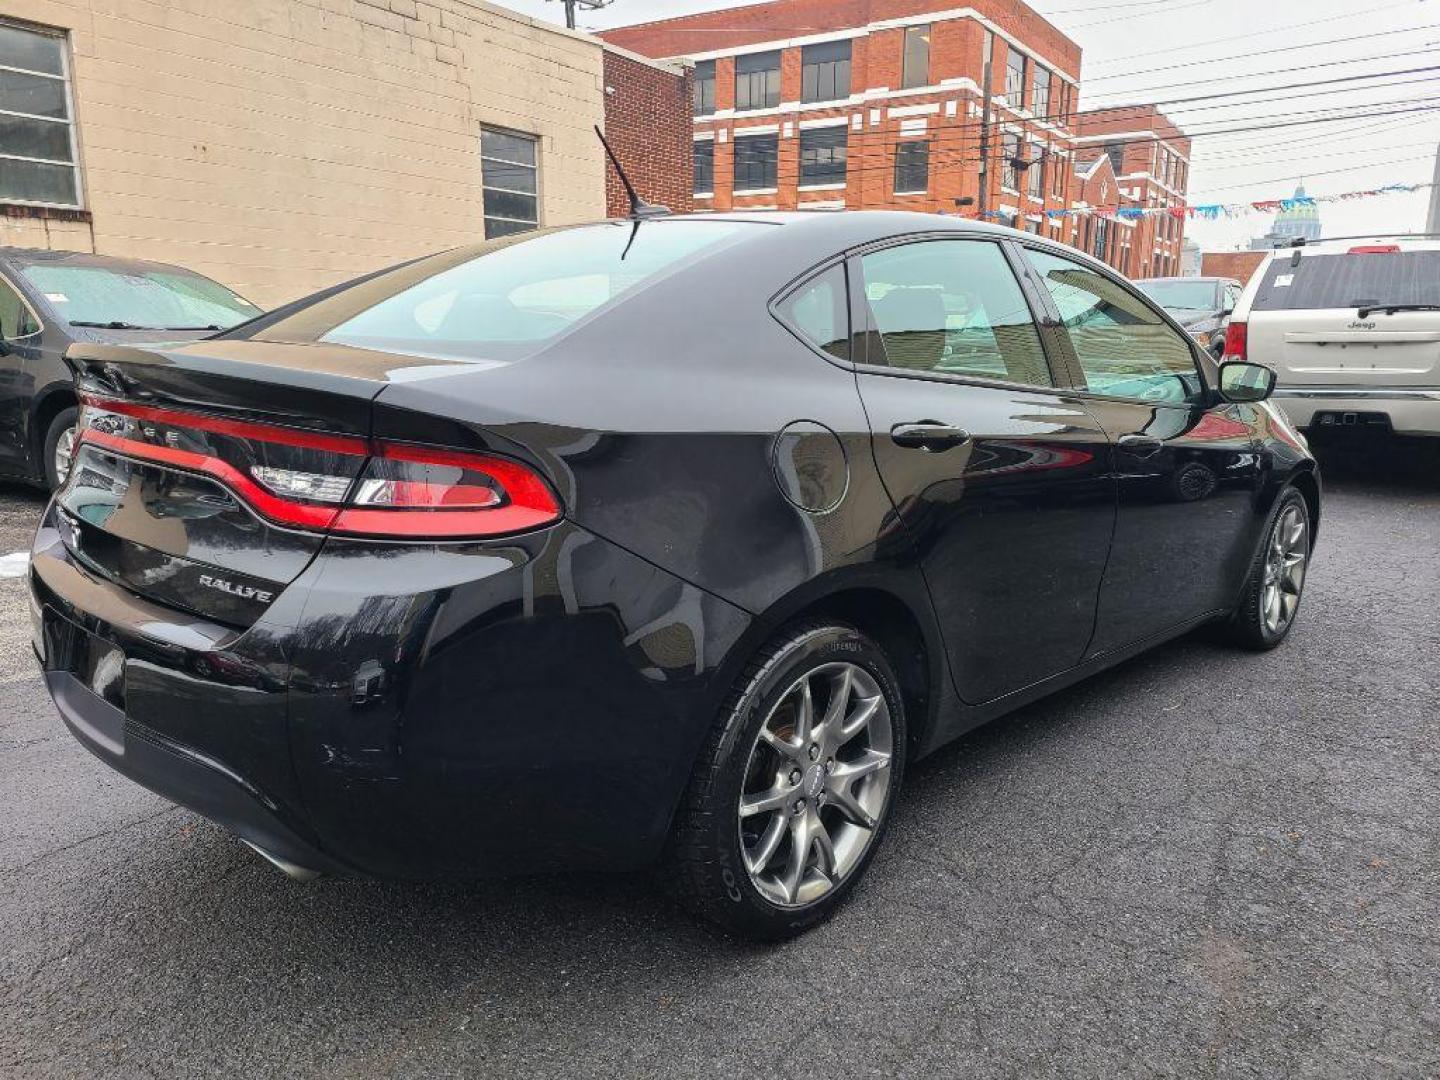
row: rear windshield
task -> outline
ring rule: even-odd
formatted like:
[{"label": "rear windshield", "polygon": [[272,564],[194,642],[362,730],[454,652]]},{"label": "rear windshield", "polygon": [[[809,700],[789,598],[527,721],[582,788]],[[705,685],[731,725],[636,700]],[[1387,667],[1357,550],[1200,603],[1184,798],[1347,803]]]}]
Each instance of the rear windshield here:
[{"label": "rear windshield", "polygon": [[452,359],[512,359],[532,351],[588,315],[671,266],[725,242],[752,225],[730,221],[653,221],[640,224],[612,223],[531,234],[445,254],[403,266],[309,306],[256,333],[259,338],[282,341],[322,341],[408,355]]},{"label": "rear windshield", "polygon": [[1135,282],[1139,288],[1167,310],[1209,311],[1217,309],[1217,292],[1216,283],[1212,281],[1141,281]]},{"label": "rear windshield", "polygon": [[1335,309],[1388,304],[1440,304],[1440,251],[1408,251],[1404,252],[1330,254],[1302,256],[1294,267],[1290,257],[1275,258],[1267,267],[1252,305],[1253,310]]},{"label": "rear windshield", "polygon": [[164,330],[225,330],[262,313],[259,308],[213,280],[179,268],[159,267],[125,271],[98,266],[37,264],[24,267],[21,273],[49,302],[60,316],[71,325]]}]

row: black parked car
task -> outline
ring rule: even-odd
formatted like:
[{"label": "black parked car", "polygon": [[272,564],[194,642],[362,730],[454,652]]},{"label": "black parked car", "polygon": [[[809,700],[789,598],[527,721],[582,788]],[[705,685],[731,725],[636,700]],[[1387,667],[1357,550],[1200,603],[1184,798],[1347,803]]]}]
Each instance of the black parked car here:
[{"label": "black parked car", "polygon": [[85,404],[77,463],[36,536],[31,574],[39,653],[51,692],[74,735],[119,771],[229,827],[285,870],[409,878],[463,877],[565,866],[636,866],[660,858],[694,909],[740,932],[770,938],[800,931],[835,908],[875,853],[908,764],[983,722],[1202,624],[1216,622],[1241,646],[1271,648],[1293,625],[1320,511],[1316,467],[1303,442],[1268,403],[1269,369],[1212,360],[1129,283],[1075,250],[1009,230],[917,214],[682,216],[530,233],[420,260],[279,310],[215,339],[174,349],[76,345],[69,354]]},{"label": "black parked car", "polygon": [[1223,353],[1225,332],[1231,314],[1243,289],[1242,283],[1225,277],[1150,277],[1137,281],[1138,287],[1169,313],[1194,337],[1217,358]]},{"label": "black parked car", "polygon": [[77,404],[70,372],[61,359],[71,343],[129,343],[195,340],[259,315],[260,309],[220,284],[183,268],[155,262],[70,252],[0,247],[0,477],[57,486],[68,470],[73,447]]}]

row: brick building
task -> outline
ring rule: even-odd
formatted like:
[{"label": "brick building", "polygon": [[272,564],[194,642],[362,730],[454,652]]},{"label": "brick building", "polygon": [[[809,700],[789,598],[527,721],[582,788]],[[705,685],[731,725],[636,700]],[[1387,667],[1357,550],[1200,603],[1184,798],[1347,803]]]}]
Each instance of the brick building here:
[{"label": "brick building", "polygon": [[[1118,198],[1089,203],[1093,206],[1161,208],[1169,212],[1130,219],[1113,218],[1107,225],[1115,235],[1107,241],[1121,250],[1107,262],[1132,278],[1179,275],[1181,271],[1181,247],[1183,243],[1191,145],[1189,138],[1153,105],[1124,106],[1081,112],[1075,117],[1077,165],[1093,167],[1097,155],[1108,157]],[[1067,226],[1067,241],[1090,251],[1096,229],[1089,216],[1073,218]]]},{"label": "brick building", "polygon": [[[564,30],[477,0],[128,0],[4,0],[0,26],[0,244],[78,250],[155,259],[191,266],[267,306],[407,258],[511,231],[602,218],[606,213],[606,164],[592,127],[602,125],[621,148],[670,130],[672,147],[653,161],[662,175],[688,174],[688,83],[683,68],[616,53],[597,38]],[[637,162],[631,168],[647,194],[683,204],[684,188],[670,190]]]},{"label": "brick building", "polygon": [[[1035,12],[1016,0],[979,0],[961,9],[939,0],[776,0],[615,29],[601,35],[609,41],[645,56],[693,61],[694,133],[693,188],[696,208],[886,208],[976,214],[982,207],[1008,213],[1015,225],[1064,239],[1069,222],[1046,220],[1045,210],[1071,206],[1073,127],[1081,49]],[[982,121],[989,130],[988,166],[982,179]],[[982,85],[991,99],[987,114]]]},{"label": "brick building", "polygon": [[[640,196],[649,202],[663,204],[678,213],[693,209],[691,177],[692,130],[691,117],[692,88],[689,67],[662,65],[607,44],[604,55],[605,111],[607,138]],[[606,171],[606,211],[612,218],[629,214],[629,199],[617,174],[612,167]]]}]

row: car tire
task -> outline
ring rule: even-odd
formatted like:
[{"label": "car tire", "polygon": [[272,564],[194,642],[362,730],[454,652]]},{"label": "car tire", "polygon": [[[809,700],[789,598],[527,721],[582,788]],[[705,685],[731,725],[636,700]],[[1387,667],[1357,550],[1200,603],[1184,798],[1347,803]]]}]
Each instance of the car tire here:
[{"label": "car tire", "polygon": [[1263,541],[1252,562],[1238,606],[1226,626],[1228,639],[1241,647],[1259,651],[1273,649],[1287,637],[1297,617],[1312,548],[1313,535],[1308,506],[1302,494],[1293,487],[1286,487],[1278,498],[1267,523]]},{"label": "car tire", "polygon": [[[852,626],[810,620],[780,633],[748,664],[724,703],[695,767],[671,835],[663,870],[682,902],[694,912],[745,938],[773,941],[795,936],[828,917],[845,901],[880,846],[902,778],[907,744],[904,705],[895,671],[881,648]],[[802,717],[808,700],[812,722],[807,738]]]},{"label": "car tire", "polygon": [[52,419],[47,429],[42,446],[42,474],[47,490],[55,491],[67,477],[74,444],[73,440],[79,412],[75,406],[64,408]]}]

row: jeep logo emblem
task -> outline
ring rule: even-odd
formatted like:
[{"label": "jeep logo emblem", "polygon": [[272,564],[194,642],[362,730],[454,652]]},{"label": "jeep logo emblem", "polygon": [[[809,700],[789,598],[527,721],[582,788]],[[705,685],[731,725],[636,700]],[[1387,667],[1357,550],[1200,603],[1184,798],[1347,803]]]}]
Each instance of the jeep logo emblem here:
[{"label": "jeep logo emblem", "polygon": [[1376,323],[1373,321],[1368,321],[1352,320],[1348,325],[1347,329],[1358,330],[1371,330],[1375,329]]}]

